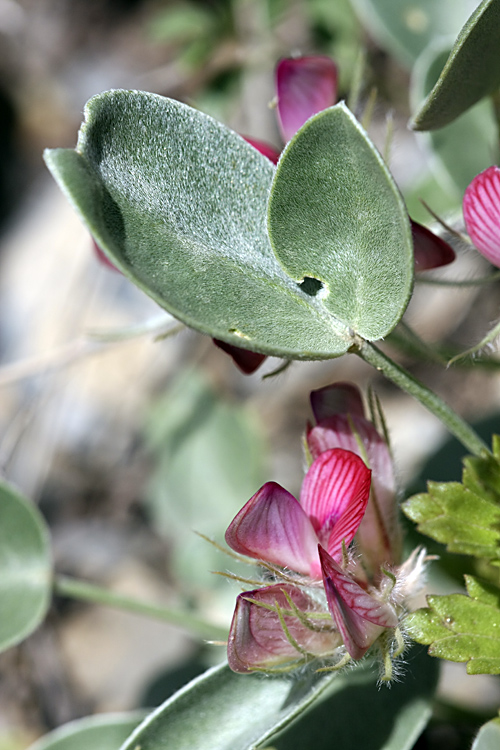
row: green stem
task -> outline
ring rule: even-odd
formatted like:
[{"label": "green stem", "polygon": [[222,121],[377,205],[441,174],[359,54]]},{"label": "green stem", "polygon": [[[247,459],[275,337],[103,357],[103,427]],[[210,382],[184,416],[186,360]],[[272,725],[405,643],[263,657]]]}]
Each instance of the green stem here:
[{"label": "green stem", "polygon": [[439,397],[392,360],[371,343],[361,339],[351,350],[365,361],[373,366],[403,390],[418,400],[445,425],[450,432],[474,455],[482,455],[489,450],[487,446],[473,429]]},{"label": "green stem", "polygon": [[95,603],[113,607],[160,620],[181,627],[206,640],[227,641],[227,629],[206,621],[186,610],[175,609],[151,604],[126,596],[118,594],[90,583],[69,577],[58,575],[54,581],[54,590],[56,594]]}]

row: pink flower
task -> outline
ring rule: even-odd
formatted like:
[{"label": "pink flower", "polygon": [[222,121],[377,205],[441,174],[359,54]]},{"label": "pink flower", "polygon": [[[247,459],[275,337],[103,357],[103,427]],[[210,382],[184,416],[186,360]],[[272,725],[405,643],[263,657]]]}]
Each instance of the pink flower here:
[{"label": "pink flower", "polygon": [[336,383],[311,393],[311,405],[317,424],[308,428],[306,439],[311,458],[316,459],[324,451],[334,448],[343,448],[360,455],[372,471],[371,491],[366,511],[357,533],[357,546],[361,553],[360,564],[370,581],[377,583],[383,567],[398,564],[401,560],[401,550],[402,544],[396,499],[396,484],[392,458],[386,441],[377,431],[373,424],[365,418],[363,403],[359,389],[354,385],[346,383]]},{"label": "pink flower", "polygon": [[475,177],[465,191],[463,202],[463,211],[466,228],[472,242],[479,251],[490,263],[500,268],[500,168],[496,166],[491,166]]},{"label": "pink flower", "polygon": [[[226,541],[234,551],[259,561],[267,572],[263,586],[238,596],[228,643],[228,658],[231,668],[237,672],[285,670],[312,658],[326,659],[334,670],[350,658],[359,660],[385,632],[391,636],[382,640],[382,649],[386,651],[386,679],[390,679],[392,658],[402,651],[404,645],[398,625],[405,612],[405,601],[419,586],[426,553],[416,550],[404,564],[400,565],[400,535],[396,517],[395,484],[390,456],[386,443],[364,415],[361,397],[357,388],[348,384],[340,384],[313,392],[311,399],[318,424],[308,429],[307,444],[312,463],[304,478],[299,501],[280,485],[269,481],[253,496],[232,521],[226,533]],[[372,473],[358,454],[371,463]],[[357,543],[354,552],[350,546],[356,536]]]},{"label": "pink flower", "polygon": [[304,479],[299,502],[284,488],[273,482],[266,483],[246,504],[230,524],[225,536],[227,544],[238,553],[288,569],[320,581],[322,576],[318,547],[320,543],[335,560],[342,561],[343,543],[347,548],[354,537],[365,511],[370,490],[370,472],[360,458],[352,452],[340,449],[326,450],[312,464]]}]

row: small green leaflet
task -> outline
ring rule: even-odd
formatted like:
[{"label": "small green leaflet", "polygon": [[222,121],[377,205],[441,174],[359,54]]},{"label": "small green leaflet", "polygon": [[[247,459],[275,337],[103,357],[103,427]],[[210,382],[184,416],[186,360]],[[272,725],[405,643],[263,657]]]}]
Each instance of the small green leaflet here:
[{"label": "small green leaflet", "polygon": [[471,576],[465,576],[468,595],[456,594],[441,596],[431,596],[427,597],[428,607],[417,611],[408,617],[405,624],[411,637],[419,643],[430,645],[428,652],[433,656],[456,662],[467,662],[467,674],[500,674],[500,590],[493,585],[482,582]]},{"label": "small green leaflet", "polygon": [[493,454],[480,457],[469,457],[464,460],[463,481],[446,483],[428,482],[428,492],[413,496],[403,504],[403,511],[409,518],[417,523],[420,532],[446,545],[450,552],[467,554],[492,560],[500,560],[500,440],[496,435],[493,441]]}]

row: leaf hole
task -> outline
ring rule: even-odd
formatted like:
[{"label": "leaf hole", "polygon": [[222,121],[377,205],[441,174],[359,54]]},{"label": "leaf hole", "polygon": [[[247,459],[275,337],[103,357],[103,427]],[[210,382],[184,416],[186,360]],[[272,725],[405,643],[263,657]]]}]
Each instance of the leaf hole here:
[{"label": "leaf hole", "polygon": [[319,293],[321,297],[325,295],[320,292],[326,292],[326,288],[324,283],[320,280],[313,277],[305,277],[299,284],[300,289],[306,294],[312,297],[316,297]]}]

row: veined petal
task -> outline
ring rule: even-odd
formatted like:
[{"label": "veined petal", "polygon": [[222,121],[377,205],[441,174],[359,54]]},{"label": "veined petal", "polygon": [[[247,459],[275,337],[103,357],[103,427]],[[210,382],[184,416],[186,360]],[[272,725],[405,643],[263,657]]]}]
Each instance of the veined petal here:
[{"label": "veined petal", "polygon": [[380,601],[363,589],[348,573],[344,572],[321,546],[319,552],[322,567],[324,584],[330,611],[338,629],[342,636],[347,650],[353,659],[360,659],[386,628],[396,628],[399,618],[391,605]]},{"label": "veined petal", "polygon": [[290,58],[281,60],[276,67],[276,87],[278,99],[278,121],[284,141],[287,142],[304,123],[313,115],[335,104],[337,97],[337,69],[335,63],[327,56],[311,56],[310,57]]},{"label": "veined petal", "polygon": [[[341,644],[340,636],[331,620],[331,630],[318,632],[307,627],[296,615],[290,614],[291,610],[290,600],[305,616],[315,611],[315,605],[300,588],[290,585],[276,585],[247,592],[238,597],[229,635],[227,652],[229,666],[235,672],[246,673],[256,669],[269,669],[285,664],[306,660],[308,655],[323,656],[331,652]],[[277,610],[281,610],[287,634]]]},{"label": "veined petal", "polygon": [[358,455],[350,451],[337,448],[322,452],[312,464],[304,479],[301,494],[301,504],[311,521],[320,541],[332,556],[339,558],[342,554],[342,541],[347,547],[354,537],[364,515],[369,497],[371,472]]},{"label": "veined petal", "polygon": [[273,164],[277,164],[280,156],[280,151],[273,146],[263,141],[245,136],[244,135],[244,139],[257,150],[262,154],[268,158]]},{"label": "veined petal", "polygon": [[418,272],[437,268],[448,264],[455,260],[456,255],[452,247],[440,237],[424,226],[410,219],[414,249],[414,259],[415,271]]},{"label": "veined petal", "polygon": [[307,436],[308,447],[313,459],[326,450],[336,447],[350,450],[365,459],[372,472],[371,492],[369,501],[358,531],[357,541],[363,554],[364,563],[369,573],[374,574],[385,564],[396,564],[400,561],[401,551],[401,533],[398,521],[398,509],[396,499],[396,483],[392,459],[388,446],[370,421],[356,415],[337,414],[326,419],[310,430]]},{"label": "veined petal", "polygon": [[229,525],[225,536],[227,544],[238,553],[275,564],[281,567],[286,567],[308,576],[314,568],[314,574],[320,579],[317,547],[318,539],[310,520],[296,499],[286,490],[276,483],[268,482],[250,499]]},{"label": "veined petal", "polygon": [[500,168],[496,166],[491,166],[474,178],[465,191],[463,202],[463,212],[467,231],[476,248],[494,265],[500,268]]},{"label": "veined petal", "polygon": [[251,374],[257,370],[266,358],[266,355],[244,349],[214,338],[213,341],[216,346],[229,355],[240,370],[247,375]]},{"label": "veined petal", "polygon": [[338,382],[311,392],[310,399],[312,410],[316,420],[319,424],[323,420],[338,414],[349,414],[364,418],[364,409],[363,402],[360,391],[356,385],[350,383]]}]

